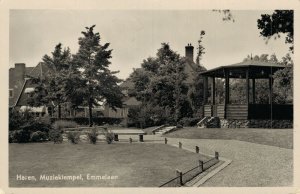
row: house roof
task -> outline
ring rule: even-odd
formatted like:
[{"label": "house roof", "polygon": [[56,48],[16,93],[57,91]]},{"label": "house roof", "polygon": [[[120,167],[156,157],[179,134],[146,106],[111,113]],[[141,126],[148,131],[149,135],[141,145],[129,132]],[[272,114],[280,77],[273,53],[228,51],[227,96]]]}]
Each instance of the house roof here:
[{"label": "house roof", "polygon": [[14,106],[27,105],[27,95],[25,95],[25,90],[28,90],[28,88],[34,88],[36,85],[32,83],[31,82],[29,78],[37,78],[42,77],[47,74],[50,70],[47,65],[41,62],[36,66],[34,67],[26,67],[25,70],[25,78],[22,80],[18,80],[16,76],[15,76],[17,73],[15,68],[10,68],[9,71],[9,88],[14,90],[13,91],[13,97],[9,99],[9,105],[10,107]]},{"label": "house roof", "polygon": [[197,64],[192,61],[187,59],[185,63],[186,63],[185,66],[184,72],[188,75],[187,76],[186,82],[189,83],[193,83],[194,79],[197,75],[197,73],[203,72],[208,70],[204,67]]},{"label": "house roof", "polygon": [[36,65],[38,66],[33,67],[31,71],[27,74],[27,76],[34,78],[44,77],[46,73],[47,74],[50,70],[50,69],[45,63],[41,62]]}]

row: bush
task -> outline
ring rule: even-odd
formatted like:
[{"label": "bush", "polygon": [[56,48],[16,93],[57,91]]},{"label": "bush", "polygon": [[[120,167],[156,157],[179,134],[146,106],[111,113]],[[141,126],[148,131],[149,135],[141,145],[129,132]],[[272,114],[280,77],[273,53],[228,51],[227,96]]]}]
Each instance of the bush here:
[{"label": "bush", "polygon": [[37,117],[39,118],[34,117],[32,113],[27,110],[23,112],[21,112],[15,109],[10,109],[9,112],[9,130],[12,131],[9,135],[9,142],[12,143],[24,143],[32,141],[43,141],[47,139],[48,139],[48,133],[51,128],[50,118],[48,117]]},{"label": "bush", "polygon": [[68,132],[67,135],[68,140],[73,144],[78,144],[80,140],[80,133],[78,132]]},{"label": "bush", "polygon": [[153,106],[150,104],[147,105],[143,107],[139,107],[129,108],[128,113],[128,127],[132,127],[145,128],[153,126],[158,126],[166,123],[167,121],[168,116],[167,116],[163,113],[165,112],[161,107],[157,106]]},{"label": "bush", "polygon": [[180,125],[185,126],[194,126],[201,120],[198,118],[189,118],[185,117],[183,118],[179,121],[179,123]]},{"label": "bush", "polygon": [[49,135],[49,139],[55,143],[62,143],[63,141],[63,137],[62,135],[63,131],[59,128],[52,128],[51,130],[50,128]]},{"label": "bush", "polygon": [[9,133],[9,141],[12,143],[26,143],[30,141],[30,131],[24,130],[14,130]]},{"label": "bush", "polygon": [[[109,125],[117,124],[122,123],[120,122],[124,119],[120,118],[104,117],[93,117],[93,121],[94,125],[96,125],[111,124]],[[78,125],[89,125],[89,118],[85,117],[77,117],[73,118],[64,118],[64,121],[71,121],[76,123],[75,127]],[[56,123],[54,122],[58,121],[57,118],[51,118],[52,123]]]},{"label": "bush", "polygon": [[30,140],[32,142],[39,142],[44,141],[48,139],[48,136],[46,132],[39,131],[35,131],[37,132],[33,132],[31,135]]},{"label": "bush", "polygon": [[105,128],[103,131],[103,135],[105,136],[105,139],[108,144],[111,144],[113,142],[114,138],[114,133],[113,133],[109,131]]},{"label": "bush", "polygon": [[31,132],[42,131],[40,132],[45,132],[45,134],[49,134],[48,133],[52,126],[51,125],[50,121],[46,118],[34,118],[33,120],[26,122],[22,127],[21,125],[21,129],[27,130]]},{"label": "bush", "polygon": [[21,130],[23,125],[24,125],[29,122],[33,121],[34,119],[33,115],[27,110],[23,112],[21,112],[13,108],[11,109],[9,109],[9,130]]},{"label": "bush", "polygon": [[97,140],[98,133],[96,128],[93,128],[91,132],[87,133],[87,136],[90,142],[90,143],[95,144],[96,144]]}]

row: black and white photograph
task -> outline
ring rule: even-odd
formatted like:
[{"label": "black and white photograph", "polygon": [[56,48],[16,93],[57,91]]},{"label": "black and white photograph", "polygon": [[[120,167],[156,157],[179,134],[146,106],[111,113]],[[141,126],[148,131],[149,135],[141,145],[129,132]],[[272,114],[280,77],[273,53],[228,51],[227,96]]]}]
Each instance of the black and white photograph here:
[{"label": "black and white photograph", "polygon": [[41,188],[172,188],[182,189],[190,187],[196,189],[213,187],[240,188],[244,187],[259,188],[294,187],[295,173],[294,151],[295,147],[295,125],[294,65],[297,48],[294,44],[294,30],[295,10],[283,8],[272,9],[129,9],[94,9],[10,9],[8,18],[9,50],[8,60],[9,64],[5,64],[8,81],[7,92],[7,108],[1,111],[7,114],[8,123],[6,139],[8,146],[8,187],[12,189]]}]

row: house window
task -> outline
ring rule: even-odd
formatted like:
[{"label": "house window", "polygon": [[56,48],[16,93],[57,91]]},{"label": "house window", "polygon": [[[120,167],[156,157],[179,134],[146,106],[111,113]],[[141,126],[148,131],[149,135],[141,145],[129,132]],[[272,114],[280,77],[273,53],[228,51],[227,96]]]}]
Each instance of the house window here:
[{"label": "house window", "polygon": [[13,89],[9,89],[9,98],[13,98]]}]

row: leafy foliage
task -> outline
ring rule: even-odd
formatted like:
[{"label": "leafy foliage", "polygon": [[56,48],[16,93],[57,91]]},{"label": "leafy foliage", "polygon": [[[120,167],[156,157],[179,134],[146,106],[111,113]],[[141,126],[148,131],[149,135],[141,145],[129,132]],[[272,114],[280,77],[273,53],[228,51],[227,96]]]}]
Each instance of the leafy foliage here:
[{"label": "leafy foliage", "polygon": [[102,132],[105,137],[106,142],[109,144],[111,144],[114,140],[114,133],[110,132],[112,131],[107,130],[107,128],[105,128],[105,130],[104,128]]},{"label": "leafy foliage", "polygon": [[78,144],[80,140],[80,132],[68,132],[67,135],[68,140],[73,144]]},{"label": "leafy foliage", "polygon": [[200,33],[200,37],[198,41],[197,54],[196,60],[196,64],[200,65],[200,62],[202,58],[202,55],[205,54],[205,50],[204,52],[205,49],[203,45],[202,44],[204,34],[205,36],[205,32],[203,29]]},{"label": "leafy foliage", "polygon": [[25,130],[21,129],[23,130],[18,130],[10,131],[9,136],[9,142],[12,143],[26,143],[30,141],[30,138],[31,132],[27,130]]},{"label": "leafy foliage", "polygon": [[293,69],[289,67],[285,68],[276,72],[275,73],[273,77],[274,79],[273,89],[274,93],[274,102],[280,104],[294,103],[293,102]]},{"label": "leafy foliage", "polygon": [[32,95],[28,100],[28,104],[32,106],[39,106],[44,105],[49,103],[53,103],[58,109],[58,118],[61,118],[61,104],[65,102],[68,97],[68,93],[66,93],[66,85],[64,84],[70,77],[70,72],[74,70],[71,65],[71,61],[72,59],[70,50],[68,47],[63,50],[61,42],[55,46],[54,50],[51,56],[47,55],[43,56],[43,62],[49,69],[46,75],[36,78],[32,78],[31,81],[36,84],[35,91]]},{"label": "leafy foliage", "polygon": [[143,61],[142,68],[136,69],[134,71],[130,76],[131,80],[134,82],[135,88],[134,96],[142,102],[142,108],[139,112],[140,118],[137,118],[144,126],[151,122],[156,123],[156,118],[160,117],[165,118],[169,118],[168,122],[175,123],[182,117],[191,114],[191,110],[186,107],[190,107],[190,105],[187,101],[188,86],[185,81],[187,76],[184,70],[184,66],[187,61],[179,56],[180,55],[170,49],[170,46],[166,43],[162,43],[162,47],[158,49],[156,57],[151,57]]},{"label": "leafy foliage", "polygon": [[186,117],[182,118],[179,122],[180,125],[185,126],[196,126],[196,124],[201,120],[198,118],[191,118]]},{"label": "leafy foliage", "polygon": [[44,141],[48,139],[48,134],[44,132],[40,131],[36,131],[36,132],[31,133],[30,140],[32,142],[40,142]]},{"label": "leafy foliage", "polygon": [[216,9],[212,10],[212,11],[217,12],[223,15],[222,18],[223,21],[230,21],[235,22],[235,20],[232,13],[229,9],[221,10],[214,10]]},{"label": "leafy foliage", "polygon": [[293,46],[294,38],[293,39],[294,31],[294,11],[292,10],[275,10],[272,15],[265,14],[261,15],[261,17],[257,22],[258,29],[262,30],[261,31],[260,34],[268,39],[270,39],[273,35],[275,38],[280,38],[280,33],[286,34],[286,37],[285,42],[292,45],[289,50],[293,51],[294,50]]},{"label": "leafy foliage", "polygon": [[90,143],[95,144],[96,144],[98,135],[97,129],[95,128],[94,128],[90,131],[92,132],[87,133],[87,136],[90,142]]},{"label": "leafy foliage", "polygon": [[121,90],[118,84],[121,80],[114,75],[119,72],[115,71],[111,71],[108,69],[110,62],[111,54],[112,50],[107,50],[110,44],[106,43],[103,45],[100,44],[100,34],[93,31],[95,25],[90,27],[86,27],[86,31],[82,32],[83,36],[78,39],[79,46],[79,50],[74,56],[73,63],[78,71],[80,70],[80,74],[78,74],[78,80],[79,85],[76,85],[76,88],[73,87],[73,93],[78,94],[75,96],[79,96],[83,97],[79,101],[88,106],[89,110],[90,126],[93,124],[92,117],[92,108],[100,102],[106,101],[109,106],[114,109],[117,107],[122,107],[122,95]]},{"label": "leafy foliage", "polygon": [[[28,110],[21,112],[15,109],[10,109],[9,112],[9,128],[10,132],[9,136],[10,142],[19,143],[24,143],[37,140],[36,136],[40,136],[41,138],[40,139],[44,140],[48,139],[48,133],[51,128],[50,120],[48,117],[42,118],[37,117],[39,118],[34,117],[32,113]],[[33,140],[32,136],[34,136]]]},{"label": "leafy foliage", "polygon": [[15,109],[9,109],[9,131],[18,130],[22,129],[22,125],[23,126],[28,122],[32,121],[34,118],[32,114],[30,114],[29,110],[25,110],[24,112],[21,112]]},{"label": "leafy foliage", "polygon": [[55,144],[60,143],[64,142],[63,141],[63,131],[59,128],[52,128],[49,132],[49,136],[50,140],[54,142]]}]

